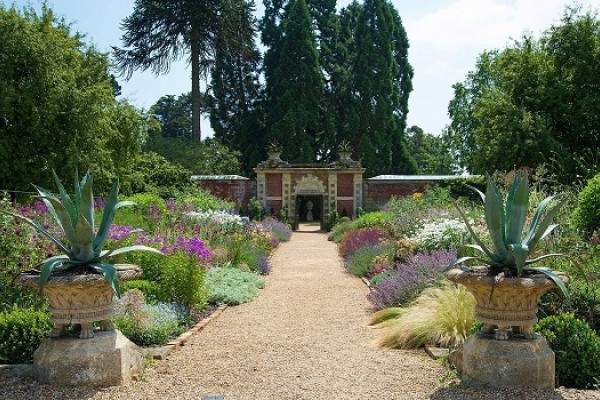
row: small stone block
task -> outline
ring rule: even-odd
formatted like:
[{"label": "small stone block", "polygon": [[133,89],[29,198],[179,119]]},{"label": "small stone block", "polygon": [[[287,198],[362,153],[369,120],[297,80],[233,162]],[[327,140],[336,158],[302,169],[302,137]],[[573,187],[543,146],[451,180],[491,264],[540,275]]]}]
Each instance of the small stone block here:
[{"label": "small stone block", "polygon": [[425,350],[428,355],[434,360],[441,359],[448,357],[449,353],[449,349],[432,346],[425,346]]}]

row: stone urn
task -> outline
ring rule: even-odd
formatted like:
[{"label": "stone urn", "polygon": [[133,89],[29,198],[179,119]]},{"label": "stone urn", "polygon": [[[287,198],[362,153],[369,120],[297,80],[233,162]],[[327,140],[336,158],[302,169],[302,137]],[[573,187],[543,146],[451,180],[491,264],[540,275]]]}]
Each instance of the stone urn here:
[{"label": "stone urn", "polygon": [[352,161],[351,156],[352,152],[347,150],[340,150],[342,151],[338,151],[338,153],[340,161]]},{"label": "stone urn", "polygon": [[271,161],[281,161],[280,155],[281,157],[281,151],[273,150],[269,150],[267,154],[268,154],[268,160]]},{"label": "stone urn", "polygon": [[[556,287],[554,282],[541,273],[527,276],[498,278],[488,274],[488,267],[477,267],[469,270],[453,269],[446,274],[449,280],[463,285],[474,295],[476,302],[476,319],[484,324],[481,331],[468,339],[462,350],[462,378],[465,383],[501,388],[514,387],[554,388],[555,380],[555,356],[544,338],[534,332],[533,328],[537,321],[537,304],[543,294]],[[563,273],[555,272],[566,285],[568,277]]]},{"label": "stone urn", "polygon": [[[116,314],[114,302],[115,293],[102,274],[96,273],[66,273],[51,275],[43,289],[43,293],[48,301],[52,321],[56,325],[49,337],[59,337],[65,335],[67,326],[71,324],[78,324],[82,327],[79,336],[83,339],[94,338],[93,323],[98,322],[102,331],[115,330],[114,326],[110,320]],[[128,264],[116,265],[119,281],[131,280],[139,277],[142,273],[140,267]],[[39,273],[23,272],[14,281],[24,286],[34,288],[39,288]]]},{"label": "stone urn", "polygon": [[[452,269],[446,274],[449,280],[464,285],[474,296],[476,300],[476,319],[483,323],[482,332],[489,334],[493,333],[496,340],[508,340],[510,335],[521,335],[526,339],[533,339],[535,335],[533,327],[537,322],[537,304],[542,295],[557,286],[553,281],[542,274],[518,277],[507,277],[500,279],[487,274],[488,267],[480,267],[470,270]],[[564,283],[568,283],[568,277],[563,273],[555,272]]]}]

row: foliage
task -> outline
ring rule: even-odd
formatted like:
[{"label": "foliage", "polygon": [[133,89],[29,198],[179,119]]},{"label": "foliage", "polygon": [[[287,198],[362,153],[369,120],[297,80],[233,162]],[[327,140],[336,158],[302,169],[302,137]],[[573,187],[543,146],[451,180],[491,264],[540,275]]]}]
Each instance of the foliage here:
[{"label": "foliage", "polygon": [[345,233],[343,238],[339,244],[339,253],[345,258],[349,257],[360,248],[367,245],[375,245],[379,243],[381,238],[381,233],[378,229],[372,228],[367,229],[350,230]]},{"label": "foliage", "polygon": [[233,210],[236,205],[232,202],[226,201],[218,198],[207,191],[196,187],[193,187],[178,195],[178,203],[185,205],[191,205],[199,212],[213,210]]},{"label": "foliage", "polygon": [[128,195],[147,192],[155,193],[164,198],[173,197],[177,192],[190,189],[191,184],[190,179],[191,175],[191,171],[170,162],[159,154],[152,152],[143,152],[136,159],[130,170],[126,172],[124,176],[123,193]]},{"label": "foliage", "polygon": [[254,42],[255,30],[255,20],[252,13],[254,8],[252,3],[243,2],[240,15],[243,26],[239,40],[246,51],[242,52],[236,51],[235,47],[226,44],[217,48],[214,66],[211,72],[210,92],[207,96],[206,106],[210,114],[211,126],[215,132],[214,136],[230,149],[241,153],[241,164],[240,168],[243,174],[250,176],[254,173],[253,169],[258,163],[266,158],[265,148],[267,139],[264,124],[264,104],[263,93],[259,76],[261,57]]},{"label": "foliage", "polygon": [[161,289],[158,283],[154,281],[139,279],[135,280],[131,280],[125,281],[121,283],[121,289],[123,293],[132,290],[138,290],[142,293],[144,297],[148,302],[153,303],[157,302],[161,297]]},{"label": "foliage", "polygon": [[30,6],[19,12],[16,7],[6,8],[0,4],[0,65],[0,158],[0,189],[29,191],[31,181],[47,187],[52,181],[52,169],[62,176],[78,167],[97,171],[97,183],[101,191],[108,191],[113,180],[130,168],[146,134],[142,117],[133,106],[115,99],[108,57],[83,41],[82,35],[72,33],[68,24],[56,17],[45,3],[38,15]]},{"label": "foliage", "polygon": [[206,270],[198,264],[198,259],[179,250],[173,252],[170,256],[165,258],[158,283],[160,287],[161,295],[161,300],[167,303],[173,303],[190,308],[195,308],[202,309],[206,303],[207,298],[205,282],[206,276]]},{"label": "foliage", "polygon": [[407,131],[407,148],[415,161],[418,173],[426,175],[451,175],[455,173],[454,160],[445,141],[445,137],[436,136],[430,133],[425,133],[422,128],[415,126],[411,126]]},{"label": "foliage", "polygon": [[431,344],[454,348],[462,344],[471,333],[475,320],[475,298],[464,287],[445,282],[441,287],[427,288],[408,307],[401,309],[385,309],[374,314],[371,319],[371,325],[382,330],[381,335],[377,342],[379,346],[404,349],[416,349],[427,344]]},{"label": "foliage", "polygon": [[333,229],[334,226],[338,223],[339,217],[337,210],[333,209],[335,210],[332,210],[328,213],[326,230],[329,232]]},{"label": "foliage", "polygon": [[249,216],[252,220],[259,221],[263,219],[265,214],[265,211],[263,206],[261,202],[256,198],[251,198],[248,204],[248,208]]},{"label": "foliage", "polygon": [[556,372],[559,385],[569,387],[585,389],[591,388],[600,378],[600,372],[597,367],[600,363],[600,339],[586,323],[576,318],[571,314],[560,314],[542,319],[536,326],[536,330],[545,337],[556,356]]},{"label": "foliage", "polygon": [[292,0],[285,12],[282,33],[279,45],[279,59],[273,69],[267,69],[266,77],[268,102],[266,118],[267,124],[271,128],[268,134],[270,140],[282,144],[284,159],[296,162],[314,162],[316,158],[316,137],[319,130],[319,109],[323,99],[324,78],[319,64],[319,55],[313,33],[312,20],[305,0]]},{"label": "foliage", "polygon": [[429,286],[434,286],[442,279],[445,266],[456,256],[456,251],[440,250],[435,250],[430,253],[418,253],[413,255],[409,255],[405,261],[397,263],[395,267],[395,274],[378,282],[367,296],[372,305],[375,310],[380,310],[385,308],[406,305],[411,301],[424,289]]},{"label": "foliage", "polygon": [[249,302],[258,294],[259,289],[265,288],[265,281],[255,273],[240,270],[236,268],[230,268],[224,267],[222,268],[213,268],[209,271],[207,276],[208,300],[209,304],[220,304],[237,305]]},{"label": "foliage", "polygon": [[138,250],[160,253],[155,249],[146,246],[138,245],[109,250],[102,250],[108,236],[108,231],[117,208],[135,204],[127,201],[117,202],[119,186],[118,179],[114,183],[111,192],[105,204],[101,223],[98,229],[95,228],[95,219],[94,200],[92,188],[93,178],[89,171],[80,182],[77,173],[75,177],[74,198],[71,198],[56,175],[55,178],[60,198],[40,187],[34,185],[44,203],[68,242],[68,245],[38,222],[20,214],[0,209],[0,212],[17,218],[30,225],[57,245],[63,254],[50,257],[45,260],[41,269],[39,280],[40,292],[43,289],[50,275],[55,271],[62,271],[79,266],[83,266],[103,274],[104,278],[111,286],[118,296],[120,291],[116,269],[114,265],[104,261],[105,258]]},{"label": "foliage", "polygon": [[163,96],[153,105],[149,108],[149,113],[152,118],[156,119],[160,126],[160,132],[162,137],[167,138],[179,138],[192,139],[192,105],[191,93],[185,93],[177,97],[173,95],[167,95]]},{"label": "foliage", "polygon": [[[237,150],[233,150],[222,144],[219,140],[212,138],[207,138],[200,142],[187,138],[161,136],[161,133],[150,129],[148,141],[144,144],[143,149],[150,152],[154,152],[161,155],[172,164],[182,167],[191,174],[200,175],[235,175],[240,173],[240,154]],[[190,176],[186,177],[189,181]]]},{"label": "foliage", "polygon": [[530,267],[528,265],[560,254],[549,254],[531,259],[527,259],[534,251],[537,244],[551,233],[559,225],[551,225],[552,220],[564,202],[560,202],[549,209],[545,217],[541,217],[554,196],[544,199],[538,206],[525,235],[523,231],[529,210],[529,187],[527,175],[523,173],[516,173],[505,203],[497,187],[489,175],[486,195],[478,191],[484,203],[485,211],[485,219],[493,245],[494,252],[490,251],[474,232],[464,213],[458,208],[460,213],[477,245],[466,246],[482,254],[485,258],[469,256],[461,257],[449,264],[448,268],[470,260],[476,260],[489,265],[490,273],[497,274],[502,273],[514,276],[521,276],[523,272],[542,273],[554,281],[566,297],[568,297],[566,286],[558,276],[548,268]]},{"label": "foliage", "polygon": [[123,20],[122,25],[124,32],[122,39],[124,48],[113,48],[118,68],[129,77],[138,69],[145,70],[150,69],[156,74],[168,72],[171,62],[181,58],[185,54],[189,54],[188,61],[191,65],[192,88],[191,92],[192,110],[192,140],[201,141],[200,122],[201,105],[200,84],[201,74],[205,74],[212,64],[215,51],[220,43],[235,41],[240,32],[239,15],[240,2],[232,1],[225,2],[213,0],[204,2],[199,7],[196,1],[181,1],[173,3],[167,0],[137,0],[131,15]]},{"label": "foliage", "polygon": [[580,161],[590,156],[597,162],[600,120],[598,116],[598,94],[590,88],[598,86],[600,45],[597,39],[600,32],[600,22],[596,14],[590,11],[584,14],[578,6],[567,6],[560,23],[549,28],[537,39],[528,34],[502,50],[486,51],[479,56],[474,71],[469,72],[465,81],[454,85],[454,96],[448,107],[452,122],[445,136],[460,165],[473,173],[527,167],[534,168],[544,163],[558,167],[556,173],[561,183],[572,183],[577,176],[590,177],[598,168],[589,169]]},{"label": "foliage", "polygon": [[351,253],[344,262],[344,265],[348,272],[359,277],[368,277],[373,276],[373,267],[377,257],[387,254],[389,254],[391,249],[380,246],[370,244],[366,244]]},{"label": "foliage", "polygon": [[119,312],[117,316],[113,318],[113,322],[122,333],[135,344],[142,346],[164,345],[173,337],[184,332],[186,328],[185,324],[186,318],[179,309],[163,303],[147,304],[141,292],[134,289],[125,293],[118,306]]},{"label": "foliage", "polygon": [[586,186],[578,195],[578,204],[573,216],[573,223],[576,228],[589,235],[600,228],[600,174],[598,174],[589,181]]},{"label": "foliage", "polygon": [[39,345],[43,337],[50,333],[54,325],[50,320],[48,313],[30,308],[16,309],[14,309],[0,312],[0,363],[14,364],[27,363],[31,363],[33,359],[33,352]]}]

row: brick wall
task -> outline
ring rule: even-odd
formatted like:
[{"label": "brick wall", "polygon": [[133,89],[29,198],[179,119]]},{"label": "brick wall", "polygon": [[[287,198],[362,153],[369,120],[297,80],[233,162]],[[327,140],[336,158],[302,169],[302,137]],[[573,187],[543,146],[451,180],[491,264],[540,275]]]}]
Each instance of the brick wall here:
[{"label": "brick wall", "polygon": [[230,181],[226,180],[197,180],[196,183],[199,187],[211,193],[217,197],[226,200],[235,202],[238,209],[241,207],[246,214],[247,212],[247,205],[250,199],[255,196],[255,181],[251,180],[234,180]]},{"label": "brick wall", "polygon": [[436,182],[432,180],[392,181],[370,181],[368,180],[363,182],[363,207],[366,211],[375,210],[383,205],[393,196],[397,197],[408,196],[418,192],[423,192],[426,188],[435,186]]}]

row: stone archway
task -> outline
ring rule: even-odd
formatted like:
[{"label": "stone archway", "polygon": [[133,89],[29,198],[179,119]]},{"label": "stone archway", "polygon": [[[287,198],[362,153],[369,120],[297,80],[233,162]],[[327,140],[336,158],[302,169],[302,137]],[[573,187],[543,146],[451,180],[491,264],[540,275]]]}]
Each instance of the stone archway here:
[{"label": "stone archway", "polygon": [[[322,228],[324,226],[325,218],[328,212],[328,208],[329,202],[327,194],[326,185],[318,177],[311,174],[306,174],[299,179],[293,187],[291,199],[291,209],[294,210],[294,220],[297,222],[311,220],[315,222],[319,222]],[[308,202],[312,203],[315,218],[308,218],[307,207]]]}]

